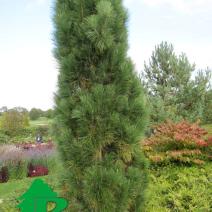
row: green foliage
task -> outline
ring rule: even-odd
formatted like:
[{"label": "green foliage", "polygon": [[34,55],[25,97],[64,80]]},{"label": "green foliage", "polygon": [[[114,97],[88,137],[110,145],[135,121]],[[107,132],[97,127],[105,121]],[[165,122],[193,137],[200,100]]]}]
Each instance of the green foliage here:
[{"label": "green foliage", "polygon": [[46,125],[50,126],[52,123],[52,119],[49,119],[45,117],[40,117],[40,118],[36,120],[32,120],[30,121],[30,125],[31,127],[46,126]]},{"label": "green foliage", "polygon": [[200,128],[197,124],[191,124],[185,121],[183,121],[178,123],[168,122],[155,126],[155,133],[149,138],[145,140],[144,145],[144,149],[151,162],[154,163],[166,164],[170,162],[173,162],[187,164],[195,164],[202,165],[206,161],[211,159],[212,148],[212,144],[211,139],[206,137],[207,133],[204,129]]},{"label": "green foliage", "polygon": [[[177,111],[177,108],[173,105],[168,105],[158,96],[150,96],[149,99],[149,105],[151,113],[150,112],[151,119],[151,123],[149,124],[160,123],[166,120],[171,120],[178,121],[182,119],[180,117],[176,115]],[[150,127],[152,127],[151,125]]]},{"label": "green foliage", "polygon": [[212,176],[211,169],[212,167],[211,163],[208,163],[203,166],[199,167],[192,166],[192,167],[177,166],[155,167],[150,169],[150,181],[148,191],[148,199],[144,212],[167,212],[180,211],[185,212],[190,211],[194,212],[205,211],[211,211],[211,180]]},{"label": "green foliage", "polygon": [[34,128],[35,134],[42,134],[40,135],[45,136],[49,135],[49,126],[45,125],[41,126],[38,126]]},{"label": "green foliage", "polygon": [[26,177],[27,177],[27,173],[28,169],[27,170],[28,161],[22,160],[18,160],[20,161],[10,161],[5,164],[7,165],[9,172],[9,179],[12,180],[17,179],[15,180],[19,179],[22,179]]},{"label": "green foliage", "polygon": [[1,130],[5,132],[7,135],[14,136],[18,134],[19,132],[20,131],[26,127],[30,126],[29,125],[28,113],[24,111],[21,111],[21,112],[16,109],[11,109],[6,112],[5,111],[1,117],[1,121],[0,126]]},{"label": "green foliage", "polygon": [[21,129],[16,133],[16,135],[13,134],[9,136],[3,131],[0,131],[0,143],[6,144],[23,143],[29,142],[30,143],[34,141],[35,141],[35,137],[39,134],[41,134],[43,137],[45,141],[50,140],[51,138],[51,129],[50,127],[46,125],[40,125],[42,126],[37,125],[39,126],[33,126]]},{"label": "green foliage", "polygon": [[212,123],[212,111],[211,113],[212,109],[212,88],[211,88],[206,92],[205,99],[205,103],[203,111],[204,121],[204,123]]},{"label": "green foliage", "polygon": [[209,100],[208,97],[210,86],[211,74],[211,70],[207,69],[209,70],[203,71],[198,71],[196,75],[194,80],[190,80],[190,83],[187,84],[183,92],[178,94],[177,107],[177,114],[181,115],[184,118],[186,118],[191,121],[197,121],[199,118],[202,122],[206,123],[204,122],[210,121],[210,107],[212,107],[210,98]]},{"label": "green foliage", "polygon": [[7,135],[2,131],[0,131],[0,144],[3,144],[8,142],[10,138],[8,135]]},{"label": "green foliage", "polygon": [[32,108],[29,113],[30,120],[36,120],[40,117],[42,116],[43,112],[41,109],[33,108]]},{"label": "green foliage", "polygon": [[196,121],[199,119],[204,120],[204,110],[207,111],[206,106],[205,108],[206,95],[211,77],[210,70],[203,71],[199,71],[196,76],[194,80],[191,77],[195,70],[195,66],[189,63],[188,59],[184,53],[178,56],[174,53],[174,49],[172,45],[166,42],[162,42],[160,45],[156,46],[154,51],[149,62],[149,65],[145,64],[145,66],[143,74],[146,90],[149,96],[149,100],[152,108],[151,113],[151,121],[154,123],[162,122],[168,119],[175,121],[186,119],[192,121]]},{"label": "green foliage", "polygon": [[[176,116],[177,106],[177,94],[182,92],[189,81],[191,74],[194,70],[194,66],[189,63],[187,57],[183,54],[178,57],[175,55],[173,46],[170,44],[161,42],[161,44],[155,47],[155,51],[153,52],[150,60],[149,65],[145,64],[145,68],[143,74],[146,86],[147,91],[149,95],[150,102],[152,105],[151,118],[152,122],[164,122],[167,118],[172,119],[179,118]],[[160,103],[161,107],[163,105],[161,113],[157,108],[157,104],[155,104],[155,100]],[[164,110],[167,113],[164,117]]]},{"label": "green foliage", "polygon": [[[194,166],[188,167],[180,166],[150,167],[149,171],[150,179],[147,196],[148,197],[145,206],[144,212],[167,212],[180,211],[184,212],[191,211],[197,212],[202,211],[210,211],[211,203],[210,205],[211,197],[211,181],[212,175],[211,170],[212,166],[210,162],[200,167]],[[16,206],[20,202],[16,199],[27,190],[35,178],[25,178],[21,180],[12,180],[7,183],[1,184],[0,189],[0,211],[13,212],[17,212]],[[60,165],[49,175],[37,178],[45,180],[55,191],[60,193],[61,187],[59,183],[58,178],[59,173],[63,172]],[[68,212],[71,210],[66,210]]]},{"label": "green foliage", "polygon": [[49,109],[45,111],[42,110],[37,108],[32,108],[29,113],[30,120],[37,120],[42,117],[45,117],[50,119],[54,117],[54,111],[53,109]]},{"label": "green foliage", "polygon": [[70,211],[140,211],[142,207],[146,184],[146,164],[138,145],[146,124],[146,101],[143,94],[143,89],[135,72],[131,61],[127,56],[127,35],[126,24],[127,16],[121,0],[81,1],[61,1],[56,1],[54,21],[56,26],[55,35],[55,55],[58,61],[60,69],[58,81],[58,90],[56,96],[56,119],[54,132],[65,168],[65,184],[68,189],[65,193],[70,198],[71,206]]},{"label": "green foliage", "polygon": [[44,116],[49,119],[52,119],[54,116],[54,110],[52,109],[48,109],[48,110],[44,112]]},{"label": "green foliage", "polygon": [[173,45],[166,42],[162,42],[161,44],[155,47],[155,51],[152,54],[150,62],[149,60],[149,65],[145,64],[145,77],[148,81],[147,87],[149,92],[153,95],[161,97],[164,101],[168,101],[171,97],[171,96],[177,92],[177,86],[182,85],[189,82],[190,76],[194,69],[194,65],[189,64],[187,57],[183,54],[178,57],[175,55]]}]

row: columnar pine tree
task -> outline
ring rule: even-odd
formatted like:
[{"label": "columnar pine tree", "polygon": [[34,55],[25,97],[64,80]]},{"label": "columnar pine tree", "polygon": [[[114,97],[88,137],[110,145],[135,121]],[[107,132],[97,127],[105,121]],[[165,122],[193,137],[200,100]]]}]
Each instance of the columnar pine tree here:
[{"label": "columnar pine tree", "polygon": [[131,61],[127,56],[127,33],[126,26],[127,16],[121,0],[56,0],[54,21],[55,25],[55,42],[56,46],[55,53],[59,66],[58,90],[55,98],[56,108],[56,123],[55,134],[65,169],[64,178],[66,193],[70,200],[70,206],[69,211],[93,211],[97,212],[130,211],[141,211],[146,185],[146,164],[140,149],[139,143],[145,127],[146,119],[146,105],[139,79],[136,75]]}]

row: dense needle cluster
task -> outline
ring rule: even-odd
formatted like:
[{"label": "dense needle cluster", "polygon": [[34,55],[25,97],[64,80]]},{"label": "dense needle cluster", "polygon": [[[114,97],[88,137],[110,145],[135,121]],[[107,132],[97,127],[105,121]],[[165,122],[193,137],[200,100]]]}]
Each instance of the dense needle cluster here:
[{"label": "dense needle cluster", "polygon": [[58,90],[55,98],[56,112],[55,135],[65,168],[64,183],[70,202],[69,211],[94,211],[98,212],[111,211],[141,211],[146,185],[146,164],[138,143],[140,140],[146,125],[146,104],[143,94],[143,89],[135,72],[132,62],[127,56],[127,32],[126,28],[127,14],[123,7],[122,0],[56,0],[54,20],[55,26],[55,55],[59,65]]}]

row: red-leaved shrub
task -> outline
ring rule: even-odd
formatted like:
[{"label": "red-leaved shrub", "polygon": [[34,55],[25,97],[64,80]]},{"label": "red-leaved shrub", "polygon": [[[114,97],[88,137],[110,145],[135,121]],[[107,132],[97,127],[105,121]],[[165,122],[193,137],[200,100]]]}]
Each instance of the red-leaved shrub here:
[{"label": "red-leaved shrub", "polygon": [[29,164],[28,169],[28,177],[32,177],[41,176],[48,175],[48,168],[45,167],[41,165],[35,165]]},{"label": "red-leaved shrub", "polygon": [[178,123],[174,123],[170,121],[155,126],[154,134],[149,138],[145,140],[143,144],[143,148],[146,154],[153,163],[160,163],[175,162],[186,163],[203,164],[205,160],[211,160],[212,141],[212,137],[207,137],[207,131],[199,127],[198,123],[194,123],[192,124],[186,121],[182,121]]},{"label": "red-leaved shrub", "polygon": [[0,170],[0,183],[4,183],[8,181],[9,179],[9,177],[8,168],[4,166],[4,168],[3,166]]}]

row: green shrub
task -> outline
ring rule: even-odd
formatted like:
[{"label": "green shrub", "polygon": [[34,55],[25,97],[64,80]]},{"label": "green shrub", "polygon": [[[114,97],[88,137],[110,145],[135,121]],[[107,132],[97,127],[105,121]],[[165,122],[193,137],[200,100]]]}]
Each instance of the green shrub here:
[{"label": "green shrub", "polygon": [[34,127],[36,128],[34,129],[36,134],[42,134],[40,135],[45,136],[49,135],[49,126],[48,125],[45,125],[41,126]]},{"label": "green shrub", "polygon": [[37,134],[41,134],[44,138],[44,140],[48,140],[50,137],[50,131],[49,126],[45,125],[43,126],[34,126],[21,129],[17,132],[15,136],[10,136],[8,141],[11,143],[23,143],[35,141],[35,138]]},{"label": "green shrub", "polygon": [[34,136],[35,134],[35,128],[31,127],[26,127],[28,128],[24,128],[19,131],[18,135],[24,137]]},{"label": "green shrub", "polygon": [[4,133],[5,132],[0,131],[0,144],[3,144],[8,143],[8,142],[10,138],[9,136]]},{"label": "green shrub", "polygon": [[177,166],[173,165],[162,167],[155,166],[150,168],[150,181],[147,195],[148,199],[144,212],[185,212],[189,211],[196,212],[207,212],[211,211],[211,186],[212,172],[211,174],[212,165],[211,163],[207,163],[201,167],[195,166],[188,167],[182,166]]},{"label": "green shrub", "polygon": [[49,127],[48,125],[44,125],[42,126],[37,126],[29,127],[19,130],[19,131],[16,137],[24,137],[22,138],[27,137],[32,137],[34,138],[38,133],[44,136],[47,136],[49,133]]}]

